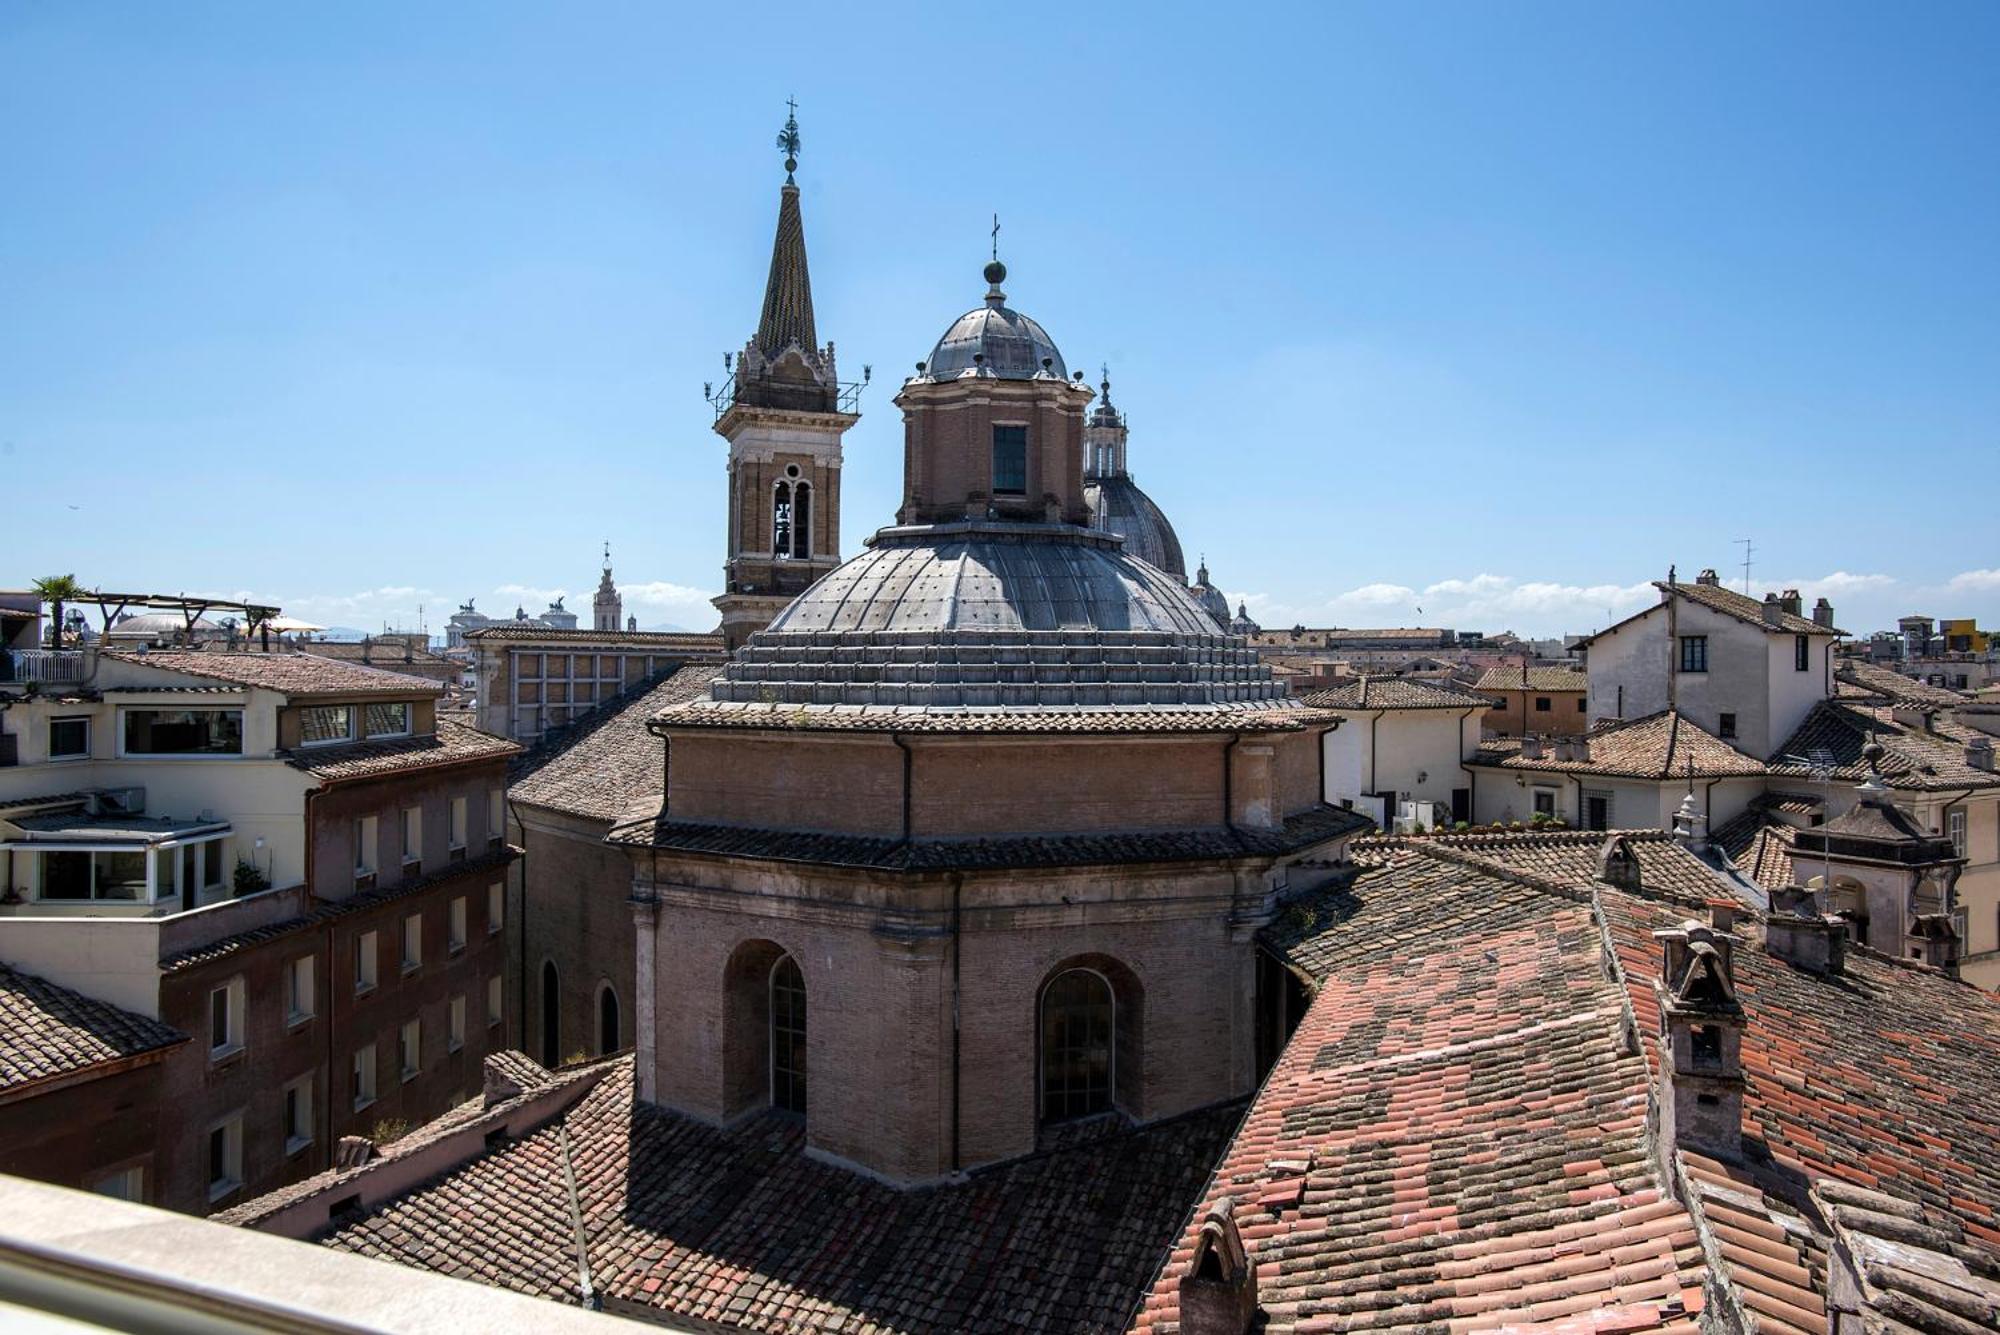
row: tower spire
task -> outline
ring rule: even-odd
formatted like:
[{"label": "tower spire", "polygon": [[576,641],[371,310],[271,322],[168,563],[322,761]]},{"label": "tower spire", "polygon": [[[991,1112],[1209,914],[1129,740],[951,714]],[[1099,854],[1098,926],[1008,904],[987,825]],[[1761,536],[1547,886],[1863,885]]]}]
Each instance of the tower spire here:
[{"label": "tower spire", "polygon": [[793,343],[809,354],[816,352],[817,341],[798,192],[794,177],[800,145],[795,100],[787,100],[791,113],[777,138],[777,146],[785,155],[786,180],[781,190],[780,208],[765,298],[756,339],[757,350],[769,361]]}]

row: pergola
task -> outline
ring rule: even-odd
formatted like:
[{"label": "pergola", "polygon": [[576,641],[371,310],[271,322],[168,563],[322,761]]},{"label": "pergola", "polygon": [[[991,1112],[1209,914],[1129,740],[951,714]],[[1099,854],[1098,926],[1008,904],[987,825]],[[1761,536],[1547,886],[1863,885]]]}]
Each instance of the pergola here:
[{"label": "pergola", "polygon": [[106,592],[101,590],[90,590],[66,601],[72,605],[87,604],[97,607],[102,623],[102,630],[107,636],[116,619],[129,611],[142,609],[151,612],[178,612],[182,617],[185,633],[192,639],[195,623],[212,610],[241,613],[245,620],[245,635],[257,634],[263,647],[268,648],[272,620],[277,617],[281,609],[276,606],[201,596]]}]

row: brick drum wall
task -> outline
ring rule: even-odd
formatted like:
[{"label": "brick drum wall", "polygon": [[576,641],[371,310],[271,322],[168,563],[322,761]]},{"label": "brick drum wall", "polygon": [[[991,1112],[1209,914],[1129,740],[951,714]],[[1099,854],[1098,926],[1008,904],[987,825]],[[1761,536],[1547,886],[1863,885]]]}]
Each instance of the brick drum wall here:
[{"label": "brick drum wall", "polygon": [[599,988],[608,982],[619,1002],[620,1048],[632,1046],[636,1032],[634,1004],[634,927],[630,901],[632,868],[625,852],[602,845],[610,825],[519,806],[526,854],[515,872],[522,939],[507,986],[511,994],[522,979],[524,1011],[521,1046],[538,1060],[543,1060],[542,968],[553,961],[559,980],[558,1047],[553,1060],[599,1055]]}]

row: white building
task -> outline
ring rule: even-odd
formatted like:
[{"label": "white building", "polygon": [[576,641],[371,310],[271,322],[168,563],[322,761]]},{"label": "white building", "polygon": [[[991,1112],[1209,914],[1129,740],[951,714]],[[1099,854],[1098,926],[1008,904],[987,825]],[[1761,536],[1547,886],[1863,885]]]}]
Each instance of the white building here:
[{"label": "white building", "polygon": [[1428,826],[1472,819],[1472,788],[1464,764],[1478,749],[1482,718],[1492,703],[1485,697],[1407,679],[1363,677],[1352,683],[1302,697],[1307,704],[1341,714],[1342,725],[1324,735],[1324,800],[1366,813],[1384,829],[1405,815]]},{"label": "white building", "polygon": [[1760,760],[1772,759],[1818,703],[1834,695],[1833,646],[1843,633],[1832,625],[1832,606],[1820,598],[1810,619],[1800,615],[1803,602],[1795,589],[1758,600],[1722,587],[1714,570],[1704,570],[1694,584],[1660,582],[1661,602],[1585,640],[1589,680],[1588,714],[1593,723],[1640,719],[1671,709],[1709,734]]}]

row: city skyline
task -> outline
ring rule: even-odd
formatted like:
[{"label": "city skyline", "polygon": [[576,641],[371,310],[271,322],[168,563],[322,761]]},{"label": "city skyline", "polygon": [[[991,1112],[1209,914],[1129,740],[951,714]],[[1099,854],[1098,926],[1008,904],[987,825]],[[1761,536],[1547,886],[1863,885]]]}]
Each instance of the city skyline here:
[{"label": "city skyline", "polygon": [[[1645,604],[1670,564],[1740,579],[1738,538],[1757,542],[1753,585],[1829,597],[1850,632],[1887,628],[1900,613],[1996,618],[2000,575],[1981,525],[1948,523],[1959,479],[1977,479],[2000,404],[2000,267],[1981,240],[2000,224],[2000,192],[1978,159],[2000,101],[1983,71],[2000,19],[1975,7],[1941,10],[1921,29],[1854,7],[1728,14],[1620,15],[1551,8],[1526,30],[1498,15],[1433,16],[1364,6],[1213,33],[1170,11],[1153,24],[852,26],[777,28],[754,80],[725,60],[730,36],[615,7],[588,29],[501,8],[474,25],[380,11],[373,27],[296,14],[17,11],[0,23],[6,107],[43,129],[0,150],[21,202],[0,224],[15,318],[0,335],[0,454],[22,503],[11,583],[70,570],[86,583],[256,594],[328,625],[444,619],[469,594],[491,615],[587,597],[604,537],[639,623],[708,628],[720,581],[724,450],[698,394],[754,325],[782,169],[772,142],[790,95],[801,107],[800,182],[823,336],[839,344],[843,376],[874,368],[845,469],[846,553],[894,512],[901,455],[894,387],[956,313],[977,303],[994,210],[1011,294],[1093,383],[1103,362],[1132,425],[1132,469],[1227,593],[1266,625],[1430,623],[1535,634],[1590,631]],[[193,481],[134,496],[83,484],[76,461],[148,478],[164,460]],[[967,60],[1005,72],[1005,94],[961,87]],[[395,541],[347,541],[364,521]]]}]

